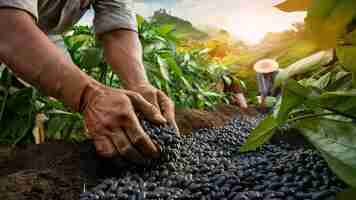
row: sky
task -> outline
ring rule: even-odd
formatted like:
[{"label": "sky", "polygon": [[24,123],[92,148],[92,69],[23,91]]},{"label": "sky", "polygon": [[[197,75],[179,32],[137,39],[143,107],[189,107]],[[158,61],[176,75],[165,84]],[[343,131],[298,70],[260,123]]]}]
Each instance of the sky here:
[{"label": "sky", "polygon": [[[133,0],[134,9],[137,13],[146,17],[151,16],[156,9],[165,8],[172,14],[190,21],[197,27],[202,27],[207,25],[225,29],[231,33],[236,37],[250,43],[257,43],[268,32],[276,32],[288,29],[293,22],[303,21],[306,14],[302,12],[296,13],[285,13],[273,7],[274,4],[284,0]],[[82,23],[90,23],[93,13],[89,12],[82,21]]]}]

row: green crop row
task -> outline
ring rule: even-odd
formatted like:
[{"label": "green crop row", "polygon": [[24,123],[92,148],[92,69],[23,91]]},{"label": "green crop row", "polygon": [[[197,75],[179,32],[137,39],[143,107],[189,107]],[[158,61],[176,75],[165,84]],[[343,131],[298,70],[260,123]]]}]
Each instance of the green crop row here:
[{"label": "green crop row", "polygon": [[[156,87],[164,91],[175,103],[177,107],[185,107],[205,109],[210,108],[219,103],[228,102],[227,95],[221,92],[215,91],[213,86],[222,79],[226,67],[209,59],[206,49],[193,49],[183,52],[176,52],[177,41],[174,27],[170,25],[163,25],[147,21],[143,17],[137,16],[139,35],[143,48],[143,59],[148,79]],[[63,139],[71,141],[79,141],[83,139],[81,132],[85,132],[80,114],[69,112],[61,102],[44,96],[33,87],[26,87],[3,65],[0,69],[0,144],[32,143],[33,137],[31,133],[36,124],[36,115],[43,112],[49,120],[43,125],[48,139]],[[101,46],[90,27],[77,26],[63,36],[65,43],[74,63],[89,75],[106,85],[114,87],[121,87],[120,80],[113,72],[110,67],[104,60]]]}]

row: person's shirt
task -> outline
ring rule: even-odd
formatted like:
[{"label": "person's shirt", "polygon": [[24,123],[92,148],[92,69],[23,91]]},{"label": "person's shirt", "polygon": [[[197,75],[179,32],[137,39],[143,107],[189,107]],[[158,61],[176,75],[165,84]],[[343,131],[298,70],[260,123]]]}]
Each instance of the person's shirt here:
[{"label": "person's shirt", "polygon": [[28,13],[34,18],[41,30],[48,34],[59,34],[66,31],[80,20],[80,19],[92,6],[94,9],[94,21],[93,23],[95,32],[99,34],[119,29],[124,29],[136,31],[136,18],[132,8],[132,0],[0,0],[0,8],[14,8],[26,11]]}]

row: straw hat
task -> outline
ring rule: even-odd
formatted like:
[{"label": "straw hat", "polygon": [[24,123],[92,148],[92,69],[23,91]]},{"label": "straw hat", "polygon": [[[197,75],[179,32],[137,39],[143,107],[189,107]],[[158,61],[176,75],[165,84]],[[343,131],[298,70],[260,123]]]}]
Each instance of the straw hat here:
[{"label": "straw hat", "polygon": [[265,59],[258,61],[254,66],[254,70],[259,73],[270,73],[278,70],[279,68],[279,64],[273,59]]}]

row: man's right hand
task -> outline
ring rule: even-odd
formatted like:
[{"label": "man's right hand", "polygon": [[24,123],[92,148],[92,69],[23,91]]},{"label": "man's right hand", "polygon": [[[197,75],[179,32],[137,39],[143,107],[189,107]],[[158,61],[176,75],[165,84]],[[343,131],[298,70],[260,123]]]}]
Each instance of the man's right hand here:
[{"label": "man's right hand", "polygon": [[116,155],[120,155],[126,159],[139,164],[148,158],[159,158],[159,152],[156,145],[151,140],[140,125],[140,121],[136,115],[136,111],[142,114],[144,118],[154,123],[161,124],[167,123],[165,119],[157,108],[148,102],[139,94],[131,91],[119,89],[115,89],[107,87],[95,82],[94,85],[87,88],[83,95],[83,102],[81,106],[81,110],[83,114],[88,131],[94,141],[98,154],[105,157],[111,157]]}]

